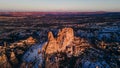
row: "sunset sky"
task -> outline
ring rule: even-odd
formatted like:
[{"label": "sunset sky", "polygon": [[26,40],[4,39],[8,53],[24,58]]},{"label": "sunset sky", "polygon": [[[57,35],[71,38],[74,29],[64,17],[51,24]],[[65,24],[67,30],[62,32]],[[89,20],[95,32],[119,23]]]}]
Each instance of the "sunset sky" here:
[{"label": "sunset sky", "polygon": [[120,12],[120,0],[0,0],[0,11],[66,11],[70,12],[69,11],[77,12],[92,11],[107,11],[116,12]]}]

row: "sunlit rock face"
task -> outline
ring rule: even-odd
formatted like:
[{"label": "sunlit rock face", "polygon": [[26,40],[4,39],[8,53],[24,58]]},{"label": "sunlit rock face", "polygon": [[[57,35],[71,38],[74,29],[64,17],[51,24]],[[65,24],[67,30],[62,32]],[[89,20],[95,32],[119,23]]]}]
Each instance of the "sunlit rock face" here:
[{"label": "sunlit rock face", "polygon": [[45,54],[50,54],[60,52],[65,52],[70,55],[76,55],[77,53],[77,56],[79,52],[85,50],[85,48],[89,47],[89,44],[87,40],[77,37],[74,36],[74,32],[72,28],[63,28],[61,31],[60,29],[56,38],[53,36],[52,32],[49,32],[48,35],[48,40],[46,45],[45,46],[44,44],[42,49],[47,53]]},{"label": "sunlit rock face", "polygon": [[34,38],[30,36],[31,37],[26,38],[28,39],[18,41],[13,43],[8,47],[12,48],[19,47],[23,47],[24,48],[26,44],[28,47],[36,43],[36,39],[34,39]]},{"label": "sunlit rock face", "polygon": [[0,57],[0,68],[12,68],[9,62],[8,61],[7,56],[4,54],[3,53]]},{"label": "sunlit rock face", "polygon": [[[50,33],[49,31],[48,36],[48,40],[45,45],[44,44],[42,50],[45,51],[45,57],[46,55],[45,60],[45,68],[61,68],[66,67],[71,68],[67,65],[65,66],[61,66],[63,65],[59,63],[62,61],[66,62],[66,60],[69,62],[67,62],[68,64],[73,61],[70,60],[70,62],[68,59],[74,57],[72,56],[77,57],[81,54],[82,54],[85,49],[90,47],[90,45],[88,41],[84,39],[79,37],[75,37],[74,34],[74,32],[72,28],[64,28],[60,30],[59,31],[57,37],[54,37],[51,31]],[[51,64],[52,63],[54,64]]]},{"label": "sunlit rock face", "polygon": [[64,51],[65,50],[67,45],[68,45],[73,41],[74,37],[74,33],[72,28],[65,28],[61,30],[59,30],[57,37],[58,38],[54,38],[54,37],[51,31],[50,33],[49,31],[48,36],[48,41],[46,45],[45,44],[43,50],[47,51],[46,52],[46,54],[50,54],[58,51]]},{"label": "sunlit rock face", "polygon": [[29,37],[29,38],[25,40],[26,44],[27,44],[31,45],[36,43],[36,41],[33,37]]},{"label": "sunlit rock face", "polygon": [[11,52],[10,57],[10,61],[13,66],[19,63],[18,62],[18,61],[14,52]]},{"label": "sunlit rock face", "polygon": [[49,32],[48,35],[48,41],[46,51],[46,53],[51,54],[49,53],[57,52],[57,51],[59,47],[59,44],[58,46],[57,41],[53,36],[52,32]]},{"label": "sunlit rock face", "polygon": [[1,64],[7,61],[7,58],[5,54],[4,54],[0,56],[0,64]]},{"label": "sunlit rock face", "polygon": [[[81,54],[85,49],[90,47],[90,46],[87,40],[86,40],[82,38],[76,37],[74,36],[74,32],[72,28],[64,28],[60,30],[59,31],[57,37],[54,37],[53,33],[51,32],[52,31],[48,32],[48,41],[47,41],[43,44],[35,45],[30,48],[29,49],[24,55],[23,58],[23,63],[21,64],[21,68],[23,67],[27,67],[27,66],[31,67],[31,66],[36,68],[40,67],[44,67],[45,65],[45,68],[59,68],[61,64],[60,65],[60,61],[62,61],[66,59],[68,57],[70,57],[66,60],[68,61],[68,59],[74,56],[79,56],[79,54]],[[62,66],[61,68],[63,68]]]},{"label": "sunlit rock face", "polygon": [[72,28],[65,28],[61,30],[60,30],[58,34],[57,40],[59,47],[61,50],[65,50],[66,46],[68,45],[73,41],[74,37],[74,33]]}]

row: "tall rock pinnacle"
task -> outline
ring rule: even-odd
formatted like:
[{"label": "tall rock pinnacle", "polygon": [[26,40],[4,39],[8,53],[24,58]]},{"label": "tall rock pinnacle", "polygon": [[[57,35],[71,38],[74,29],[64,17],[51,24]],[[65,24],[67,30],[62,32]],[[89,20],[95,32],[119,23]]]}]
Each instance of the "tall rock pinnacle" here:
[{"label": "tall rock pinnacle", "polygon": [[[48,39],[47,44],[44,45],[42,49],[45,50],[46,54],[49,54],[57,52],[65,52],[67,47],[69,47],[68,51],[69,49],[70,51],[70,47],[72,51],[73,50],[73,46],[75,48],[74,46],[80,46],[76,44],[81,44],[81,42],[75,43],[74,45],[74,42],[81,41],[79,38],[77,41],[75,35],[74,37],[74,32],[72,28],[63,28],[61,31],[60,29],[56,38],[54,38],[54,37],[51,31],[50,33],[49,31],[48,35]],[[86,44],[84,45],[83,43],[83,46],[86,46]],[[73,51],[72,52],[73,54]]]},{"label": "tall rock pinnacle", "polygon": [[53,36],[52,32],[49,32],[48,35],[48,42],[46,46],[47,48],[46,49],[46,53],[51,53],[56,52],[59,46],[58,45],[56,40]]},{"label": "tall rock pinnacle", "polygon": [[48,40],[50,41],[55,39],[52,32],[49,32],[48,35]]},{"label": "tall rock pinnacle", "polygon": [[74,37],[74,33],[72,28],[65,28],[63,29],[60,31],[59,31],[57,39],[58,45],[59,43],[60,49],[61,47],[63,51],[67,45],[68,45],[73,41]]}]

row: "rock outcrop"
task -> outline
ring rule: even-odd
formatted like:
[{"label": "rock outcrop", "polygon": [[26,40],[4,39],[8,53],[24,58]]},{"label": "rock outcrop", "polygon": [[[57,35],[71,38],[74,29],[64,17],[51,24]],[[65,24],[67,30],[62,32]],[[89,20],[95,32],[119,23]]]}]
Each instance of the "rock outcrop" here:
[{"label": "rock outcrop", "polygon": [[[30,48],[28,52],[27,51],[23,58],[23,63],[21,64],[21,68],[23,68],[27,66],[28,67],[37,67],[35,66],[42,68],[63,68],[64,64],[67,65],[64,67],[70,68],[70,66],[65,64],[66,63],[61,63],[62,61],[67,63],[68,64],[72,63],[73,60],[71,59],[72,60],[68,60],[73,57],[80,56],[78,55],[83,53],[81,52],[85,50],[85,49],[90,47],[90,46],[87,40],[86,40],[82,38],[76,37],[74,36],[74,32],[72,28],[64,28],[61,30],[59,30],[57,37],[54,37],[53,33],[51,32],[52,31],[48,32],[48,41],[41,45],[36,45],[35,47],[35,45]],[[75,60],[74,63],[75,65]]]},{"label": "rock outcrop", "polygon": [[10,55],[10,60],[13,64],[17,64],[18,62],[18,61],[14,52],[12,51]]},{"label": "rock outcrop", "polygon": [[59,47],[59,44],[58,46],[56,38],[54,38],[52,32],[49,32],[48,35],[48,40],[45,51],[47,52],[45,53],[51,54],[49,53],[57,52],[57,51]]},{"label": "rock outcrop", "polygon": [[[48,39],[47,44],[44,45],[42,49],[43,50],[44,50],[46,54],[50,54],[58,52],[66,52],[72,55],[74,54],[78,54],[78,52],[80,52],[80,50],[84,49],[82,48],[86,49],[84,48],[89,47],[89,43],[84,39],[79,38],[74,36],[74,32],[72,28],[63,28],[61,31],[60,29],[56,38],[53,36],[52,32],[49,32],[48,35]],[[79,51],[77,51],[78,49]]]},{"label": "rock outcrop", "polygon": [[7,59],[7,56],[4,54],[3,53],[0,57],[0,68],[12,68],[10,64]]},{"label": "rock outcrop", "polygon": [[5,63],[7,60],[7,58],[5,54],[4,54],[0,56],[0,64]]},{"label": "rock outcrop", "polygon": [[31,45],[36,43],[36,40],[32,37],[31,36],[25,40],[25,43]]},{"label": "rock outcrop", "polygon": [[58,34],[57,41],[59,46],[61,50],[65,50],[66,46],[68,46],[74,39],[74,33],[72,28],[65,28],[61,30],[60,30]]}]

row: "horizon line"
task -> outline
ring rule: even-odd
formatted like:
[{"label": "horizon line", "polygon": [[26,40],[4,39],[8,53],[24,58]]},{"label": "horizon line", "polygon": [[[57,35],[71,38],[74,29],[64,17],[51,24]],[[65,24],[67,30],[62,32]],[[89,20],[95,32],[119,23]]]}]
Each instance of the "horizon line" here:
[{"label": "horizon line", "polygon": [[79,12],[83,13],[81,12],[120,12],[120,11],[0,11],[1,12],[59,12],[57,13],[61,12],[59,13],[65,12],[72,13],[73,12],[77,12],[75,13]]}]

